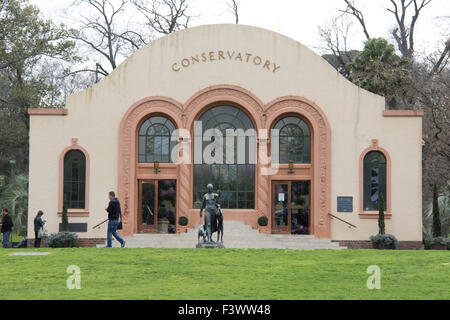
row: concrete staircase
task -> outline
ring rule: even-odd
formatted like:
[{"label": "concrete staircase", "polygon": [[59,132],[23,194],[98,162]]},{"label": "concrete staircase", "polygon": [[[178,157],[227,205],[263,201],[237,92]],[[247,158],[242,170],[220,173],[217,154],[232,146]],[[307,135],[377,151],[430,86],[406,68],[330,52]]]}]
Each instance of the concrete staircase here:
[{"label": "concrete staircase", "polygon": [[[224,223],[224,235],[223,240],[226,248],[251,248],[260,249],[264,248],[287,249],[293,249],[298,250],[305,249],[309,250],[318,249],[347,249],[344,247],[340,247],[338,243],[334,242],[329,239],[318,239],[311,235],[283,235],[263,234],[240,221],[234,221],[226,220]],[[188,232],[183,234],[136,234],[131,237],[125,237],[126,245],[127,248],[195,248],[197,242],[198,226],[193,229],[188,229]],[[114,238],[113,243],[113,247],[120,247],[120,245]],[[217,233],[212,237],[217,241]]]}]

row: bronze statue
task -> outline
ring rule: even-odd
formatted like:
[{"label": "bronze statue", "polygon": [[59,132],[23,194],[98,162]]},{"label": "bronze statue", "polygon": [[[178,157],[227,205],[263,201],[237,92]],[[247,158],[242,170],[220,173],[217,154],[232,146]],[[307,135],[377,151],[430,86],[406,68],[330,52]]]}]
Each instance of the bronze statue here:
[{"label": "bronze statue", "polygon": [[220,242],[223,243],[223,230],[224,232],[223,224],[223,220],[224,220],[220,204],[217,204],[217,210],[216,214],[217,222],[217,230],[218,232],[217,237],[217,241],[218,243],[220,238]]},{"label": "bronze statue", "polygon": [[217,231],[217,220],[216,216],[218,201],[217,201],[220,196],[221,195],[217,193],[213,193],[213,185],[208,183],[207,190],[208,188],[208,193],[204,195],[203,200],[202,206],[200,212],[200,218],[202,218],[202,213],[205,208],[205,213],[204,224],[206,231],[207,241],[211,243],[213,242],[212,238],[212,234]]}]

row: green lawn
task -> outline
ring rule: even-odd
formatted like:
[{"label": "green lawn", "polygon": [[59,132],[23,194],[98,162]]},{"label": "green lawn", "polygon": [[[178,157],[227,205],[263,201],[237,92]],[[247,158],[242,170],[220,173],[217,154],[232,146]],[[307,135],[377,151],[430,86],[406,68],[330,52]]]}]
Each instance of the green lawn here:
[{"label": "green lawn", "polygon": [[[336,251],[328,250],[306,251],[278,250],[245,250],[229,249],[219,250],[197,249],[125,249],[82,248],[78,249],[0,250],[0,258],[2,269],[0,273],[0,299],[215,299],[450,299],[450,251],[399,251],[353,250]],[[66,286],[67,275],[66,270],[69,265],[78,265],[81,269],[81,290],[68,290]],[[368,290],[365,284],[369,275],[366,271],[369,265],[378,265],[381,269],[381,290]],[[8,256],[11,252],[51,252],[50,256]]]}]

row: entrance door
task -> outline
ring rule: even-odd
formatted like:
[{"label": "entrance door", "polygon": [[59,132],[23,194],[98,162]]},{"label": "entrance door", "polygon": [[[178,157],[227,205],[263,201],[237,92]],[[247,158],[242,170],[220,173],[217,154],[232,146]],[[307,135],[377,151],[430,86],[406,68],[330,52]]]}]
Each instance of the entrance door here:
[{"label": "entrance door", "polygon": [[138,229],[140,233],[176,233],[176,180],[139,180],[139,197],[138,220]]},{"label": "entrance door", "polygon": [[310,234],[310,181],[274,181],[272,185],[272,233],[295,234]]}]

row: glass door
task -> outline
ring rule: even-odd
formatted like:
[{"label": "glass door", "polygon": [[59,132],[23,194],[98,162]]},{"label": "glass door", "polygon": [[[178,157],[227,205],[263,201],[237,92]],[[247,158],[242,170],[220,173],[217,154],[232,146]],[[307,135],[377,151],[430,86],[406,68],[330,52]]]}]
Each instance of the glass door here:
[{"label": "glass door", "polygon": [[157,224],[155,224],[158,220],[156,208],[157,208],[157,199],[156,195],[157,191],[157,187],[155,181],[151,180],[147,180],[145,181],[140,181],[139,186],[139,205],[138,224],[138,228],[140,233],[145,233],[156,232],[157,228]]},{"label": "glass door", "polygon": [[310,181],[291,181],[290,184],[291,184],[290,217],[289,217],[291,224],[290,226],[291,234],[310,234]]},{"label": "glass door", "polygon": [[290,191],[289,193],[290,186],[290,182],[275,182],[273,185],[273,193],[272,191],[273,199],[273,231],[276,233],[289,233],[289,226],[290,222],[289,215]]},{"label": "glass door", "polygon": [[176,233],[176,180],[141,180],[139,183],[139,192],[138,227],[139,233]]},{"label": "glass door", "polygon": [[272,233],[293,234],[310,234],[310,181],[275,181],[272,185]]}]

